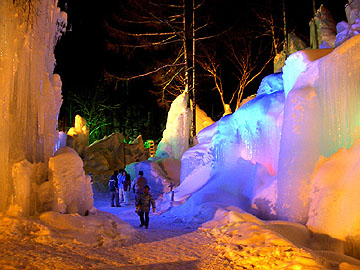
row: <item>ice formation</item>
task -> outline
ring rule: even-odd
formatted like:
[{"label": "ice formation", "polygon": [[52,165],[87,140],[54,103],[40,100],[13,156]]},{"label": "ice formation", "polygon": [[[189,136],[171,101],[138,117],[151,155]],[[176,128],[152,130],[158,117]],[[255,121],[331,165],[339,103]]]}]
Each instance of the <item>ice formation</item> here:
[{"label": "ice formation", "polygon": [[[273,91],[262,89],[260,94],[255,98],[249,101],[232,114],[224,117],[217,122],[199,132],[197,145],[191,148],[182,156],[181,165],[181,185],[175,190],[175,204],[187,201],[186,211],[190,217],[192,212],[196,217],[203,204],[211,204],[240,205],[245,208],[249,209],[257,186],[256,175],[272,180],[277,173],[280,138],[282,124],[284,97],[283,88],[279,87],[277,91]],[[279,86],[279,76],[274,76],[274,85]],[[181,207],[172,211],[183,211]],[[266,90],[270,94],[265,94]]]},{"label": "ice formation", "polygon": [[0,185],[2,189],[0,196],[0,211],[4,211],[17,201],[24,200],[23,205],[25,212],[33,213],[35,209],[30,200],[34,196],[33,184],[46,180],[46,166],[42,167],[42,173],[36,173],[37,177],[30,179],[24,177],[24,186],[29,187],[24,189],[24,193],[19,189],[15,190],[16,180],[12,176],[12,172],[19,170],[11,167],[18,162],[42,163],[46,164],[53,153],[58,138],[57,129],[57,118],[62,101],[61,92],[61,81],[59,76],[53,73],[55,61],[54,54],[54,47],[57,40],[65,28],[67,17],[57,6],[57,1],[52,0],[44,1],[32,1],[30,5],[25,5],[20,1],[5,0],[0,2],[0,85],[1,91],[0,116],[0,128],[1,132],[0,141],[0,162],[1,166],[0,175]]},{"label": "ice formation", "polygon": [[[49,180],[51,187],[50,191],[52,200],[48,203],[52,205],[50,209],[60,213],[77,213],[84,215],[92,210],[93,206],[93,193],[90,181],[91,181],[91,177],[89,175],[85,175],[83,168],[83,161],[73,149],[68,147],[63,147],[56,152],[54,156],[49,159]],[[43,205],[48,202],[44,202]]]},{"label": "ice formation", "polygon": [[321,155],[328,157],[343,147],[350,148],[359,135],[360,123],[357,110],[360,106],[359,92],[360,78],[357,72],[359,60],[360,38],[355,36],[337,48],[328,55],[307,64],[305,69],[296,80],[285,101],[284,118],[280,150],[278,182],[278,200],[277,205],[279,217],[304,223],[307,219],[307,213],[309,205],[309,187],[310,179],[316,163]]},{"label": "ice formation", "polygon": [[165,130],[164,130],[162,139],[158,145],[156,152],[155,157],[160,158],[172,157],[177,159],[181,159],[182,154],[189,148],[189,140],[191,124],[192,114],[190,107],[188,107],[188,94],[184,92],[176,98],[173,102],[169,111]]},{"label": "ice formation", "polygon": [[[162,139],[157,147],[155,158],[166,158],[168,157],[173,158],[180,160],[182,155],[189,147],[189,142],[190,132],[192,117],[192,112],[188,105],[189,101],[188,98],[188,94],[184,92],[181,94],[174,100],[168,113],[166,128],[163,133]],[[207,114],[196,105],[196,133],[213,123],[212,119],[206,115]]]},{"label": "ice formation", "polygon": [[[360,100],[359,86],[360,36],[355,36],[335,49],[305,50],[291,55],[287,61],[282,76],[285,91],[281,89],[281,75],[275,74],[264,79],[258,92],[257,97],[249,101],[232,114],[224,117],[198,134],[198,144],[184,153],[181,162],[180,186],[175,189],[175,201],[170,204],[166,200],[162,205],[165,209],[180,204],[169,212],[184,219],[197,219],[202,222],[211,218],[219,205],[235,205],[265,218],[278,218],[310,225],[316,230],[347,241],[357,236],[360,227],[356,206],[348,206],[349,210],[345,209],[355,195],[358,188],[357,182],[356,156],[358,145],[351,150],[345,150],[352,147],[359,136],[360,124],[359,116]],[[331,208],[344,212],[344,217],[339,219]],[[321,162],[322,157],[331,158],[329,162]],[[341,220],[344,220],[344,228],[340,228]],[[352,159],[344,166],[345,159]]]},{"label": "ice formation", "polygon": [[89,128],[86,124],[86,120],[82,117],[80,115],[76,115],[74,127],[71,127],[67,133],[68,137],[67,138],[67,146],[71,147],[72,148],[82,157],[84,157],[89,143]]},{"label": "ice formation", "polygon": [[307,226],[316,232],[330,235],[342,240],[359,241],[360,229],[360,187],[359,183],[360,173],[360,169],[358,165],[360,161],[360,141],[358,140],[350,149],[342,148],[337,152],[328,158],[321,158],[318,162],[314,171],[311,186],[311,191],[310,195],[311,201],[309,209],[309,216],[307,222]]}]

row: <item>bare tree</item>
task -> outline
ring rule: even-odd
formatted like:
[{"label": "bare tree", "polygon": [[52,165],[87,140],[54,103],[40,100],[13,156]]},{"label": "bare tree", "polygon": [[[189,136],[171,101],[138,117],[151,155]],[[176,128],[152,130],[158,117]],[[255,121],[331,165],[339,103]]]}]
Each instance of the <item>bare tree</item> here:
[{"label": "bare tree", "polygon": [[[258,39],[249,35],[230,38],[228,37],[224,43],[226,49],[223,55],[218,56],[215,49],[208,50],[202,46],[202,55],[204,56],[198,58],[198,63],[207,74],[206,76],[211,78],[215,89],[218,93],[225,113],[230,113],[230,106],[237,110],[240,106],[241,101],[246,87],[258,77],[264,70],[274,57],[272,56],[266,56],[262,49],[261,43],[255,45],[254,43]],[[235,89],[225,89],[223,81],[224,74],[222,74],[222,66],[228,66],[228,70],[230,69],[233,77],[237,81],[237,85]],[[223,61],[225,57],[227,61]]]},{"label": "bare tree", "polygon": [[228,48],[229,52],[228,56],[229,60],[234,64],[235,70],[234,74],[238,80],[238,85],[232,96],[231,101],[235,98],[236,102],[235,111],[239,108],[245,88],[256,78],[262,73],[268,64],[274,58],[271,55],[265,63],[259,59],[262,51],[261,45],[254,53],[254,47],[250,40],[246,42],[243,38],[243,43],[241,47],[235,48],[234,46],[234,42],[230,41],[228,44]]},{"label": "bare tree", "polygon": [[[106,79],[119,81],[130,80],[150,76],[158,90],[150,91],[158,97],[158,103],[167,107],[174,98],[184,91],[188,93],[192,103],[193,118],[192,131],[192,136],[196,136],[196,109],[196,101],[195,97],[196,77],[195,63],[197,55],[196,51],[197,42],[216,37],[222,33],[212,33],[204,30],[211,24],[208,19],[200,22],[198,12],[207,0],[169,0],[150,1],[146,0],[128,0],[122,2],[122,12],[113,15],[113,22],[106,22],[105,25],[108,38],[107,47],[117,53],[123,52],[129,57],[136,55],[153,55],[151,64],[138,67],[136,71],[127,69],[128,73],[116,74],[109,71],[105,73]],[[205,37],[199,34],[205,32]],[[138,72],[142,68],[144,72]],[[190,100],[187,105],[190,107]]]}]

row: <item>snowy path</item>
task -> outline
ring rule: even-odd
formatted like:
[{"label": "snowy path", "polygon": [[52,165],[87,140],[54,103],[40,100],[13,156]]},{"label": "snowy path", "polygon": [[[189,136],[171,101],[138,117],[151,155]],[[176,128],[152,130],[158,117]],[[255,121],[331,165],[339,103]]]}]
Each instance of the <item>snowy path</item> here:
[{"label": "snowy path", "polygon": [[116,248],[114,251],[114,256],[123,258],[119,266],[123,269],[188,269],[233,269],[227,260],[218,256],[219,252],[219,248],[213,238],[193,227],[168,220],[161,215],[154,214],[150,213],[150,220],[149,229],[139,228],[139,218],[134,211],[135,209],[134,205],[118,207],[108,207],[109,203],[105,199],[97,197],[95,204],[99,210],[112,213],[136,228],[139,234],[134,241],[129,242],[123,247]]},{"label": "snowy path", "polygon": [[[95,194],[95,205],[100,212],[93,213],[86,217],[75,215],[64,215],[54,212],[45,213],[40,219],[30,219],[0,215],[0,270],[11,270],[19,269],[34,270],[69,270],[78,269],[101,270],[151,270],[214,270],[241,269],[266,270],[270,269],[339,270],[360,270],[360,261],[332,252],[316,252],[296,246],[269,228],[276,228],[280,232],[283,227],[289,226],[286,230],[291,238],[303,241],[306,233],[303,228],[295,224],[285,223],[265,223],[248,214],[230,211],[222,218],[214,220],[200,228],[169,219],[167,215],[150,215],[150,229],[138,228],[139,222],[134,206],[115,208],[109,207],[108,195]],[[122,221],[106,212],[112,213],[124,221]],[[131,237],[126,241],[124,235]]]}]

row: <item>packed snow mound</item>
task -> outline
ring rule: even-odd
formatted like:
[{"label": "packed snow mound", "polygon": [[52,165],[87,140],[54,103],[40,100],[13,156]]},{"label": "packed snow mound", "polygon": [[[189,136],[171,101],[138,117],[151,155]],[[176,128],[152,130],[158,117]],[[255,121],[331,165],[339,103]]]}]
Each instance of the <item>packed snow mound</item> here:
[{"label": "packed snow mound", "polygon": [[[277,232],[271,230],[270,226],[253,216],[234,208],[218,209],[213,220],[203,225],[204,231],[219,239],[219,243],[226,245],[225,257],[234,262],[236,269],[255,269],[269,269],[307,269],[312,270],[319,269],[323,269],[322,265],[316,261],[316,257],[311,254],[310,252],[296,246],[290,241]],[[310,233],[305,227],[299,228],[294,224],[289,223],[287,230],[292,229],[293,235],[287,234],[293,238],[297,236],[300,238],[309,237]],[[282,231],[286,234],[286,230]]]},{"label": "packed snow mound", "polygon": [[360,162],[360,139],[349,149],[343,148],[328,158],[321,157],[316,166],[313,176],[310,196],[311,200],[307,224],[313,231],[330,235],[341,240],[351,240],[360,242],[360,185],[359,181],[360,177],[360,169],[358,165]]},{"label": "packed snow mound", "polygon": [[22,217],[0,216],[0,241],[6,241],[10,238],[19,241],[24,241],[29,240],[35,243],[45,244],[43,245],[60,244],[70,247],[82,245],[97,247],[102,246],[111,246],[121,242],[125,242],[135,236],[136,232],[130,225],[122,221],[114,215],[108,213],[95,210],[87,216],[82,216],[78,214],[62,214],[53,211],[41,213],[39,220],[29,219]]},{"label": "packed snow mound", "polygon": [[129,240],[135,233],[135,229],[130,225],[111,214],[106,212],[94,211],[89,216],[81,216],[77,214],[62,214],[53,211],[49,212],[46,212],[40,215],[40,222],[51,231],[57,232],[59,236],[61,235],[60,241],[70,241],[75,243],[101,246],[105,245],[106,246],[112,245],[116,242]]},{"label": "packed snow mound", "polygon": [[[55,156],[50,158],[49,163],[49,183],[51,188],[50,191],[52,194],[52,210],[62,213],[78,213],[82,215],[88,214],[93,207],[93,193],[91,183],[91,177],[85,174],[83,167],[83,161],[74,149],[67,147],[59,149],[55,154]],[[43,183],[48,186],[47,182]]]}]

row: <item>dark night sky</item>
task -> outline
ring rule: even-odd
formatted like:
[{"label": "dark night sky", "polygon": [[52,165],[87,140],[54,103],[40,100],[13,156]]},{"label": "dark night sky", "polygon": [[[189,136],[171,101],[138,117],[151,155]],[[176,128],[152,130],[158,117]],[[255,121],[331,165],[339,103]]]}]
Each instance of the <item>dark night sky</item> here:
[{"label": "dark night sky", "polygon": [[[65,100],[68,92],[79,91],[88,91],[97,85],[102,76],[104,68],[108,65],[122,65],[122,63],[108,63],[112,60],[105,56],[104,43],[104,34],[103,23],[111,13],[112,1],[98,1],[96,5],[84,0],[59,0],[59,6],[68,13],[69,31],[62,37],[57,46],[55,52],[57,64],[56,63],[55,72],[60,74],[63,82],[63,95]],[[247,1],[233,0],[206,0],[213,3],[208,12],[214,12],[214,17],[220,25],[230,24],[234,22],[244,25],[250,25],[254,24],[255,20],[252,10],[256,9],[261,12],[263,8],[268,8],[268,4],[270,0],[251,0]],[[309,30],[308,23],[312,17],[312,0],[300,1],[286,0],[287,22],[289,30],[294,30],[302,37],[309,38]],[[347,2],[346,0],[316,0],[317,9],[322,2],[330,11],[337,22],[345,19],[345,14],[344,7]],[[282,0],[271,0],[274,6],[276,11],[281,14]],[[271,67],[260,77],[263,77],[272,72]],[[252,86],[254,93],[258,86]],[[246,93],[245,97],[253,92]]]}]

